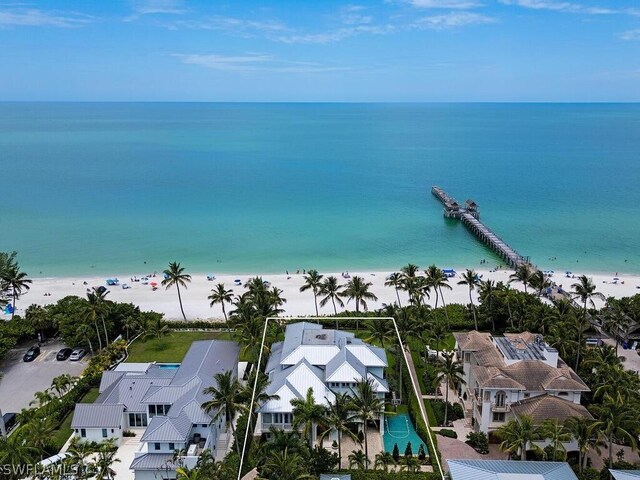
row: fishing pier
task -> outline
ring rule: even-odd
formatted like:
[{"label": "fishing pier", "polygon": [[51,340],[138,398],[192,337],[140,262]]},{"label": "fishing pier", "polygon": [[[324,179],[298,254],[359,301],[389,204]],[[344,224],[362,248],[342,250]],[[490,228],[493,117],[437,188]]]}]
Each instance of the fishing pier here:
[{"label": "fishing pier", "polygon": [[452,218],[461,220],[466,227],[480,240],[488,246],[504,260],[508,264],[512,267],[516,268],[523,264],[528,264],[529,260],[518,253],[481,221],[478,206],[473,200],[469,199],[462,205],[438,186],[433,186],[430,191],[444,205],[444,209],[443,213],[446,218]]}]

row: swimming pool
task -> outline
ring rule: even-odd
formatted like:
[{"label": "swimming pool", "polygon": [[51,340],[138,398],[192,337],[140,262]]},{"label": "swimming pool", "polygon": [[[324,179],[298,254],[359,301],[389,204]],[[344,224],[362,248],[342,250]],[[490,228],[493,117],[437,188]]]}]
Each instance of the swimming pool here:
[{"label": "swimming pool", "polygon": [[421,444],[422,444],[426,455],[428,455],[428,450],[427,446],[417,434],[408,414],[385,415],[385,432],[383,436],[384,448],[386,452],[393,453],[394,445],[397,443],[400,455],[403,456],[408,442],[411,442],[412,451],[414,455],[417,455]]},{"label": "swimming pool", "polygon": [[158,364],[158,367],[161,369],[178,369],[180,366],[180,364]]}]

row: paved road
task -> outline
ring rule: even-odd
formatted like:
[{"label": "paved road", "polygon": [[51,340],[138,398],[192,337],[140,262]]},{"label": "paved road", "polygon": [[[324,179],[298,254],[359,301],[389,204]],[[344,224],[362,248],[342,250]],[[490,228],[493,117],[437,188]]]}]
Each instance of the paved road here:
[{"label": "paved road", "polygon": [[87,365],[88,357],[79,362],[57,361],[55,357],[57,352],[65,346],[61,343],[56,341],[50,341],[41,347],[41,354],[32,362],[23,362],[22,357],[30,345],[25,345],[10,352],[0,366],[0,372],[3,376],[0,382],[0,407],[3,413],[12,412],[19,412],[23,408],[27,408],[34,397],[35,392],[44,390],[50,387],[53,378],[65,373],[75,376],[79,376]]}]

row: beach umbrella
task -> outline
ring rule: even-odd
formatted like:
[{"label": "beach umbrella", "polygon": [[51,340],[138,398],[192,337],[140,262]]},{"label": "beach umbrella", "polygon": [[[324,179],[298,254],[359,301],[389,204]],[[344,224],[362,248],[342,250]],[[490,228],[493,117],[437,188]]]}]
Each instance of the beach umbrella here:
[{"label": "beach umbrella", "polygon": [[150,282],[149,285],[155,288],[155,286],[156,288],[158,284],[155,282]]}]

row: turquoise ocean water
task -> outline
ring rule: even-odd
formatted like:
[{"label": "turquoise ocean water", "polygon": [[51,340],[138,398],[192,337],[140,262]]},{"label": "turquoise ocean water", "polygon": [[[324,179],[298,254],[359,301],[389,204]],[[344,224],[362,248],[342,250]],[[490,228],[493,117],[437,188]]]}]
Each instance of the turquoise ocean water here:
[{"label": "turquoise ocean water", "polygon": [[281,272],[313,267],[325,271],[395,269],[409,262],[459,267],[476,266],[482,258],[498,261],[458,223],[442,219],[440,204],[428,192],[433,183],[441,186],[462,201],[470,196],[479,203],[482,219],[517,250],[545,269],[640,273],[640,104],[291,104],[51,103],[4,103],[0,105],[0,169],[3,175],[0,250],[19,250],[21,263],[31,276],[148,271],[161,268],[174,259],[182,262],[191,272]]}]

